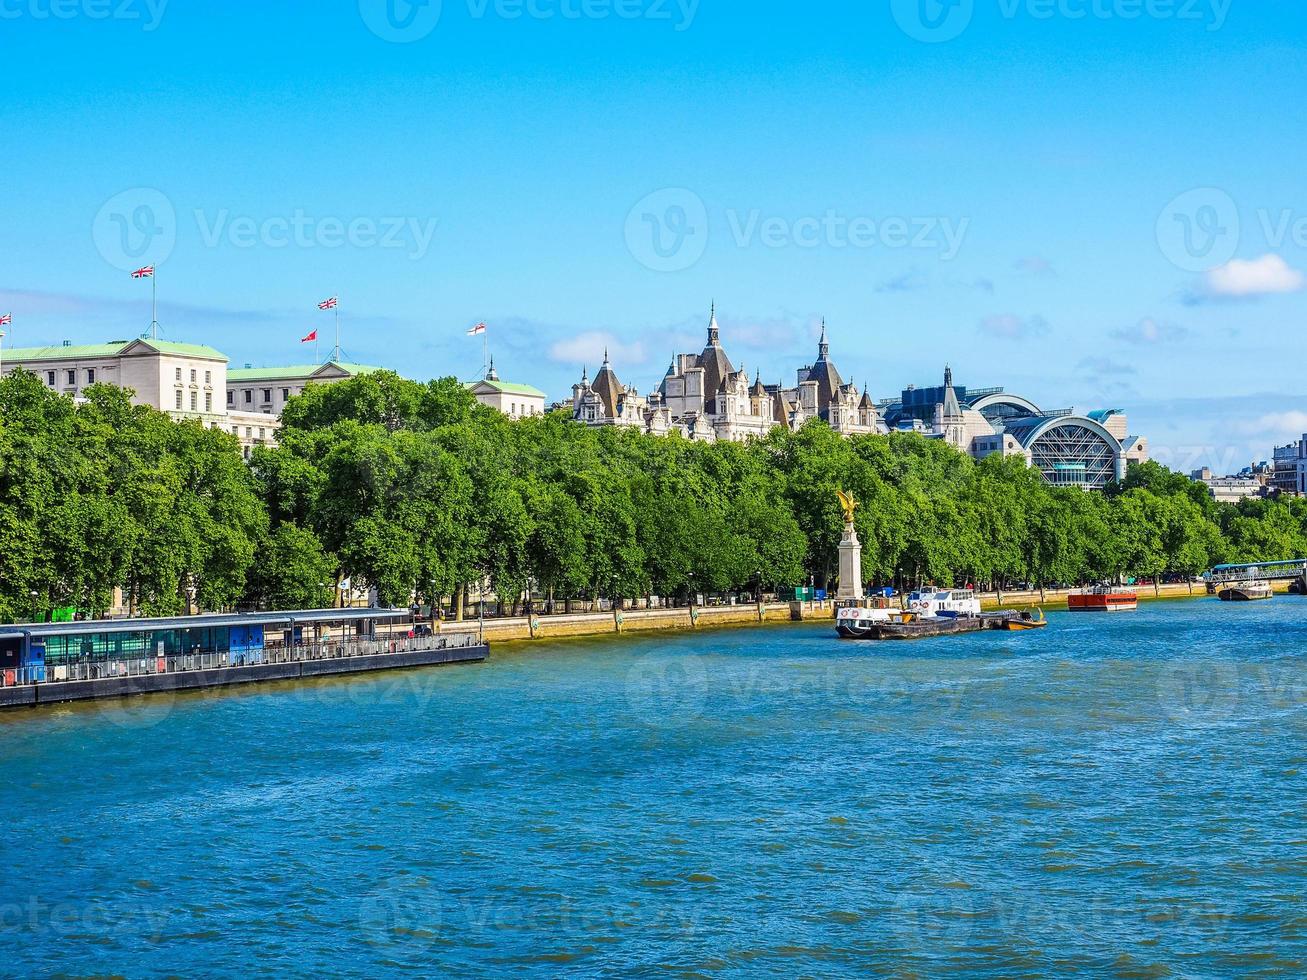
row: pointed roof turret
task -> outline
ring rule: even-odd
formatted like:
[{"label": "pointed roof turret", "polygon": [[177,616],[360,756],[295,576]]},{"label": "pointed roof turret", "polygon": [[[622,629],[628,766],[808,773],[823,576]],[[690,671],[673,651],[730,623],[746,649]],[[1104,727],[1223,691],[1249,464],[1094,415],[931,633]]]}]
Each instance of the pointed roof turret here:
[{"label": "pointed roof turret", "polygon": [[945,418],[958,418],[963,414],[954,388],[951,367],[946,365],[944,379],[944,391],[943,414]]},{"label": "pointed roof turret", "polygon": [[485,380],[490,381],[498,381],[499,379],[494,366],[493,354],[489,360],[489,365],[485,376]]},{"label": "pointed roof turret", "polygon": [[720,343],[718,326],[715,314],[715,300],[711,308],[707,344],[699,356],[697,366],[704,369],[704,410],[711,414],[716,413],[716,392],[723,387],[726,380],[735,370]]},{"label": "pointed roof turret", "polygon": [[836,368],[829,358],[829,345],[827,338],[825,318],[822,322],[818,359],[809,370],[806,380],[817,383],[817,404],[819,412],[824,411],[837,397],[844,384]]},{"label": "pointed roof turret", "polygon": [[766,390],[760,379],[760,370],[756,372],[755,381],[750,391],[751,396],[758,397],[762,397],[766,395]]},{"label": "pointed roof turret", "polygon": [[864,382],[864,386],[861,399],[859,405],[859,409],[874,409],[874,404],[869,396],[867,385]]},{"label": "pointed roof turret", "polygon": [[604,359],[600,369],[595,376],[593,387],[603,403],[609,417],[615,418],[618,414],[617,409],[623,390],[621,385],[610,365],[607,349],[605,349]]}]

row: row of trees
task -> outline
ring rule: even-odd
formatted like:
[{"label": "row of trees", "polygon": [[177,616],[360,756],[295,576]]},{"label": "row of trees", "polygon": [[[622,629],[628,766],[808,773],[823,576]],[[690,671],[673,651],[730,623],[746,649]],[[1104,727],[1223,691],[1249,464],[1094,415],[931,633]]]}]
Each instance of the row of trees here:
[{"label": "row of trees", "polygon": [[258,449],[247,467],[232,435],[133,405],[121,389],[95,385],[78,406],[22,371],[0,380],[0,616],[11,621],[65,605],[103,611],[118,586],[142,615],[258,602],[279,608],[329,605],[346,576],[368,580],[385,603],[461,603],[469,584],[485,582],[508,603],[532,590],[558,599],[758,591],[803,583],[832,584],[842,523],[835,488],[855,493],[865,583],[1074,583],[1133,575],[1194,574],[1222,560],[1272,560],[1307,555],[1307,501],[1291,499],[1218,504],[1198,485],[1153,463],[1132,467],[1126,479],[1102,494],[1049,486],[1020,460],[991,457],[977,463],[941,443],[910,434],[841,438],[818,422],[752,442],[707,444],[576,425],[558,414],[513,421],[481,406],[453,378],[419,384],[386,372],[310,389],[286,405],[279,447]]}]

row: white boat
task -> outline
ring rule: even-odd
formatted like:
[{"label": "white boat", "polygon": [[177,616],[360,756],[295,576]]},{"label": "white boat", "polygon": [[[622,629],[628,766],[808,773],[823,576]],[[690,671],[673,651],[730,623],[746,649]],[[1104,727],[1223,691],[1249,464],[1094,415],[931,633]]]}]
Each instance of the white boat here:
[{"label": "white boat", "polygon": [[840,636],[847,638],[862,638],[869,634],[873,626],[877,624],[898,620],[905,615],[888,597],[874,596],[861,599],[853,599],[839,600],[835,603],[836,629]]},{"label": "white boat", "polygon": [[950,590],[920,589],[908,595],[907,610],[921,618],[927,618],[939,616],[958,617],[970,617],[979,616],[981,612],[981,604],[974,591],[970,589]]}]

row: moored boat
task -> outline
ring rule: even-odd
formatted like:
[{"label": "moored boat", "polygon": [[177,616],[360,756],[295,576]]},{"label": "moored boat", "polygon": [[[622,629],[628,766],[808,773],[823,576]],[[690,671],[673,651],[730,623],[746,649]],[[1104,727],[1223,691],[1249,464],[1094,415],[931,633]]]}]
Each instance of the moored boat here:
[{"label": "moored boat", "polygon": [[841,637],[850,639],[869,638],[876,626],[895,620],[901,620],[906,614],[896,607],[892,606],[887,596],[874,596],[861,599],[838,600],[835,605],[836,623],[836,630]]},{"label": "moored boat", "polygon": [[1129,611],[1137,609],[1138,597],[1136,590],[1124,587],[1102,585],[1069,594],[1067,599],[1069,611],[1090,612],[1100,612]]},{"label": "moored boat", "polygon": [[1273,591],[1269,581],[1258,579],[1246,579],[1227,583],[1218,588],[1217,597],[1223,601],[1252,601],[1269,599],[1273,598]]},{"label": "moored boat", "polygon": [[1009,615],[1003,620],[1001,628],[1010,631],[1017,631],[1039,629],[1047,626],[1047,621],[1041,609],[1035,609]]},{"label": "moored boat", "polygon": [[980,601],[972,589],[940,590],[927,587],[910,593],[907,600],[907,610],[919,616],[925,618],[941,616],[946,617],[970,617],[979,616],[981,611]]}]

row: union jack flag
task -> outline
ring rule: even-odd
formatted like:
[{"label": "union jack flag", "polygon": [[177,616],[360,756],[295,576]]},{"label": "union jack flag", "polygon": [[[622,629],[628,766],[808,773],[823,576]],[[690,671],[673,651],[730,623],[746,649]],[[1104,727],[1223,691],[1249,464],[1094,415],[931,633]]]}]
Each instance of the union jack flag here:
[{"label": "union jack flag", "polygon": [[9,325],[12,323],[12,314],[8,313],[0,315],[0,326]]},{"label": "union jack flag", "polygon": [[141,268],[131,273],[133,278],[150,278],[154,276],[155,269],[153,265],[149,265]]},{"label": "union jack flag", "polygon": [[338,306],[338,301],[337,297],[332,297],[319,303],[318,306],[319,310],[327,310],[334,309]]}]

